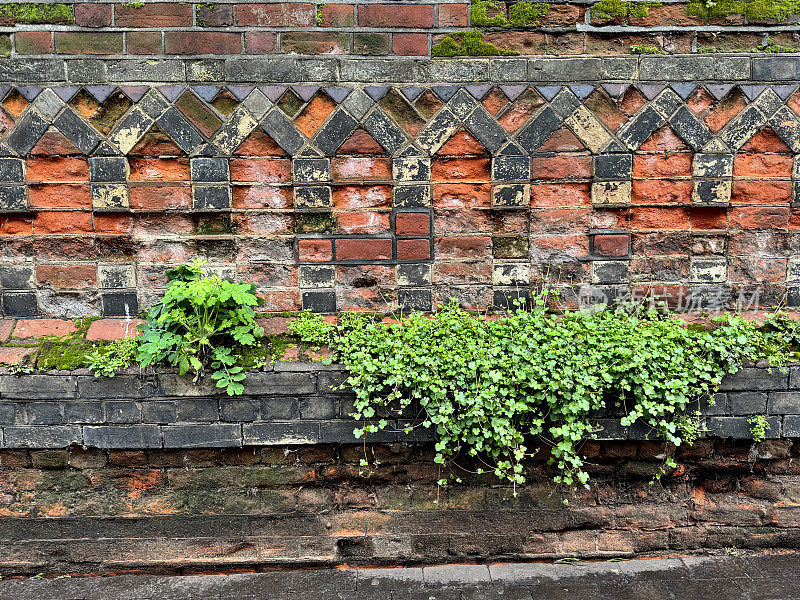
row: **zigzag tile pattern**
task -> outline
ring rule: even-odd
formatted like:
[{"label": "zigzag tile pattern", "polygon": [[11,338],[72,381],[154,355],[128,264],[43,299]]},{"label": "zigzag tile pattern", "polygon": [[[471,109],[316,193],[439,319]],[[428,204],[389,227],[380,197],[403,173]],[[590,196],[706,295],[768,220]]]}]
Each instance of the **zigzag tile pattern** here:
[{"label": "zigzag tile pattern", "polygon": [[570,303],[586,295],[608,300],[658,288],[657,298],[701,308],[739,302],[800,303],[800,241],[794,223],[800,221],[800,92],[797,85],[643,84],[362,86],[272,85],[181,85],[3,86],[0,90],[0,239],[4,245],[0,279],[6,315],[60,314],[65,307],[80,313],[131,314],[158,294],[163,266],[204,256],[218,272],[252,281],[264,290],[268,310],[382,309],[398,304],[428,310],[438,298],[456,297],[469,307],[505,306],[548,278],[563,288]]}]

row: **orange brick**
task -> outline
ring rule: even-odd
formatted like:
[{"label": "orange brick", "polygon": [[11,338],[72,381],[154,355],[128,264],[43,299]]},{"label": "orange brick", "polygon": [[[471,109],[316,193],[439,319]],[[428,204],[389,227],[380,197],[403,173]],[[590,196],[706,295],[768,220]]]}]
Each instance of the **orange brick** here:
[{"label": "orange brick", "polygon": [[591,177],[592,171],[592,158],[587,156],[554,156],[552,157],[533,158],[531,161],[531,175],[532,179],[570,179],[587,178]]},{"label": "orange brick", "polygon": [[574,183],[570,184],[531,184],[530,196],[531,207],[553,207],[560,206],[564,207],[587,206],[591,204],[590,184],[586,183]]},{"label": "orange brick", "polygon": [[633,176],[641,178],[650,178],[684,176],[690,176],[692,168],[691,165],[691,155],[687,153],[674,153],[676,154],[658,155],[642,155],[638,154],[633,156]]},{"label": "orange brick", "polygon": [[34,232],[37,234],[71,234],[90,233],[93,231],[92,216],[91,212],[75,211],[65,212],[53,211],[51,212],[43,212],[37,213],[34,222]]},{"label": "orange brick", "polygon": [[333,177],[334,180],[392,180],[390,159],[383,158],[363,157],[338,157],[333,159],[331,164]]},{"label": "orange brick", "polygon": [[730,218],[731,227],[746,229],[763,229],[784,228],[788,226],[790,212],[788,207],[735,207],[731,209]]},{"label": "orange brick", "polygon": [[155,210],[191,208],[190,188],[187,186],[165,185],[157,186],[131,186],[130,191],[130,200],[131,208],[146,210]]},{"label": "orange brick", "polygon": [[81,182],[89,180],[88,163],[86,158],[46,157],[27,158],[27,181],[60,182],[77,181]]},{"label": "orange brick", "polygon": [[388,207],[392,205],[392,194],[390,186],[360,186],[349,185],[333,187],[332,198],[335,209],[381,208]]},{"label": "orange brick", "polygon": [[734,158],[733,175],[739,177],[749,177],[753,178],[764,177],[783,177],[787,178],[791,177],[793,159],[791,155],[771,154],[737,154]]},{"label": "orange brick", "polygon": [[732,184],[731,199],[731,204],[789,204],[792,192],[792,181],[770,180],[734,180]]},{"label": "orange brick", "polygon": [[13,337],[24,339],[31,338],[38,338],[46,336],[61,336],[73,333],[77,330],[72,321],[59,319],[20,319],[17,323],[13,333]]},{"label": "orange brick", "polygon": [[337,233],[346,234],[375,234],[388,232],[390,228],[390,218],[388,213],[364,212],[336,212],[335,217],[338,224],[337,229]]},{"label": "orange brick", "polygon": [[[110,214],[98,213],[94,215],[94,225],[96,234],[106,234],[119,235],[131,233],[132,226],[130,216],[126,214]],[[174,223],[175,219],[174,216],[171,220],[174,226],[170,229],[170,233],[175,233]]]},{"label": "orange brick", "polygon": [[490,177],[490,162],[488,158],[442,158],[433,161],[432,170],[432,179],[438,181],[489,181]]},{"label": "orange brick", "polygon": [[291,163],[289,159],[273,158],[238,158],[230,160],[231,181],[247,181],[263,183],[278,182],[286,182],[291,181]]},{"label": "orange brick", "polygon": [[670,180],[644,179],[642,180],[633,180],[631,188],[631,202],[635,204],[639,203],[658,204],[678,203],[683,204],[691,203],[691,196],[693,185],[691,180]]},{"label": "orange brick", "polygon": [[65,184],[34,184],[29,187],[29,199],[31,207],[91,207],[91,199],[89,185]]},{"label": "orange brick", "polygon": [[643,207],[632,207],[631,229],[645,229],[672,230],[689,229],[689,221],[687,209],[680,207],[661,207],[657,208]]},{"label": "orange brick", "polygon": [[336,260],[391,260],[393,250],[391,239],[379,238],[372,238],[370,239],[340,239],[336,240]]},{"label": "orange brick", "polygon": [[159,158],[131,158],[129,162],[130,164],[130,181],[190,181],[190,168],[188,159],[170,158],[165,159]]},{"label": "orange brick", "polygon": [[145,323],[140,319],[113,319],[108,318],[97,320],[92,322],[86,334],[86,339],[90,341],[105,340],[119,340],[128,337],[137,337],[140,333],[137,328],[139,324]]},{"label": "orange brick", "polygon": [[487,207],[491,205],[491,187],[489,183],[482,184],[454,183],[452,184],[434,184],[432,203],[434,207]]}]

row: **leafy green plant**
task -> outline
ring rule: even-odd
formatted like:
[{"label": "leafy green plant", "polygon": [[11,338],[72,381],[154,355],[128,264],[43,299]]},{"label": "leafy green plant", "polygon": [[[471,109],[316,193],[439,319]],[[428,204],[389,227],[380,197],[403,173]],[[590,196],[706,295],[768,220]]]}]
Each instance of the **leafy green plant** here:
[{"label": "leafy green plant", "polygon": [[751,427],[751,435],[754,442],[759,443],[766,439],[766,432],[770,430],[770,426],[764,415],[755,415],[747,420]]},{"label": "leafy green plant", "polygon": [[87,355],[87,359],[89,363],[89,368],[97,375],[107,377],[114,377],[117,370],[126,368],[132,364],[136,358],[138,351],[138,341],[135,337],[131,336],[119,340],[113,341],[108,344],[97,349]]},{"label": "leafy green plant", "polygon": [[[391,417],[415,407],[423,416],[420,426],[434,429],[437,438],[435,463],[452,466],[463,454],[484,464],[478,471],[488,470],[516,485],[525,482],[523,460],[531,455],[530,442],[534,437],[552,446],[550,462],[556,469],[555,482],[566,486],[589,481],[579,449],[582,441],[594,435],[590,414],[609,407],[623,412],[622,426],[639,421],[650,427],[655,435],[678,446],[698,436],[699,426],[688,421],[685,412],[691,402],[714,390],[725,374],[737,370],[743,360],[769,355],[777,363],[788,353],[764,338],[757,325],[732,315],[717,318],[713,328],[688,328],[679,319],[654,311],[604,311],[591,314],[568,310],[558,315],[547,309],[549,289],[536,296],[531,310],[518,310],[502,318],[489,320],[467,313],[452,302],[432,315],[414,314],[396,324],[385,324],[367,315],[344,313],[337,323],[326,322],[321,316],[304,313],[290,328],[307,343],[331,346],[333,358],[345,364],[350,372],[348,382],[355,392],[354,416],[366,422],[354,432],[359,436],[388,428]],[[665,467],[677,467],[673,459],[667,456]],[[453,469],[441,484],[455,477]],[[401,428],[410,433],[411,424]]]},{"label": "leafy green plant", "polygon": [[256,322],[253,307],[262,305],[264,300],[256,296],[255,285],[228,282],[216,275],[205,277],[202,260],[189,266],[183,265],[167,271],[169,283],[164,296],[149,312],[139,340],[137,359],[142,366],[161,364],[177,366],[182,375],[192,371],[198,379],[206,369],[210,369],[212,379],[230,395],[242,394],[246,372],[239,360],[240,349],[254,346],[264,335],[264,330]]}]

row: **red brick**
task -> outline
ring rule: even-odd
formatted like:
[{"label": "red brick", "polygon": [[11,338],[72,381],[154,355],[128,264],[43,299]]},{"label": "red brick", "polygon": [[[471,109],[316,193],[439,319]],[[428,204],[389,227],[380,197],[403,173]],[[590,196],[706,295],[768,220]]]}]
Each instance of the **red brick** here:
[{"label": "red brick", "polygon": [[72,265],[54,264],[52,265],[36,265],[36,272],[37,281],[42,285],[50,285],[57,288],[79,288],[92,287],[96,286],[96,265]]},{"label": "red brick", "polygon": [[335,209],[378,208],[390,207],[392,202],[391,186],[360,186],[349,185],[333,187],[332,198]]},{"label": "red brick", "polygon": [[193,5],[189,3],[143,3],[145,5],[115,4],[115,26],[120,27],[150,27],[154,28],[175,27],[187,27],[193,25]]},{"label": "red brick", "polygon": [[354,6],[343,4],[324,4],[321,11],[322,19],[322,26],[327,27],[351,27],[354,23]]},{"label": "red brick", "polygon": [[340,180],[344,181],[351,180],[392,180],[391,165],[391,160],[387,158],[365,157],[336,157],[331,162],[332,175],[334,180]]},{"label": "red brick", "polygon": [[0,350],[0,363],[4,364],[13,365],[19,364],[23,362],[31,356],[36,351],[36,347],[2,347]]},{"label": "red brick", "polygon": [[207,27],[218,27],[229,26],[233,24],[233,6],[229,5],[209,3],[204,3],[196,5],[197,10],[196,19],[197,23]]},{"label": "red brick", "polygon": [[560,206],[565,207],[588,206],[591,204],[590,184],[586,183],[574,183],[570,184],[532,184],[530,187],[530,201],[532,207],[553,207]]},{"label": "red brick", "polygon": [[444,237],[435,239],[436,256],[443,258],[486,258],[491,253],[491,238],[487,237]]},{"label": "red brick", "polygon": [[392,259],[392,239],[372,238],[370,239],[340,239],[336,240],[336,260],[388,260]]},{"label": "red brick", "polygon": [[408,33],[409,34],[399,33],[392,34],[392,53],[401,56],[426,56],[428,53],[428,35],[424,34]]},{"label": "red brick", "polygon": [[[129,215],[123,214],[108,214],[98,213],[94,215],[94,222],[95,232],[98,234],[121,235],[130,233],[132,228],[131,219]],[[175,229],[171,228],[170,233],[174,233]],[[175,221],[173,216],[173,222]]]},{"label": "red brick", "polygon": [[232,186],[232,200],[234,208],[267,208],[278,209],[291,208],[293,205],[292,188],[288,186],[279,187],[275,186],[244,186]]},{"label": "red brick", "polygon": [[603,234],[594,236],[594,254],[600,256],[613,256],[611,257],[626,256],[629,254],[629,236],[622,234]]},{"label": "red brick", "polygon": [[787,180],[786,181],[776,180],[734,180],[732,184],[731,199],[731,204],[741,204],[745,203],[754,204],[789,204],[792,192],[792,182]]},{"label": "red brick", "polygon": [[[551,233],[565,233],[577,230],[582,231],[587,230],[590,226],[592,216],[599,213],[589,208],[546,208],[534,210],[531,215],[530,232],[540,234]],[[509,228],[508,233],[517,233],[524,231],[524,227]],[[614,223],[608,227],[601,228],[617,228],[618,224]]]},{"label": "red brick", "polygon": [[430,232],[430,217],[428,213],[397,213],[395,217],[395,230],[398,235],[428,235]]},{"label": "red brick", "polygon": [[332,240],[301,239],[298,243],[299,260],[304,261],[329,261],[333,259]]},{"label": "red brick", "polygon": [[18,32],[14,33],[15,47],[18,54],[47,54],[52,52],[51,35],[50,31],[36,32],[26,31],[24,32]]},{"label": "red brick", "polygon": [[490,181],[490,162],[488,158],[448,158],[446,159],[437,159],[433,161],[432,170],[432,179],[436,181]]},{"label": "red brick", "polygon": [[2,319],[0,322],[0,341],[7,341],[11,335],[14,328],[15,322],[13,319]]},{"label": "red brick", "polygon": [[358,25],[362,27],[400,27],[429,28],[434,26],[434,6],[428,5],[370,4],[372,5],[358,5]]},{"label": "red brick", "polygon": [[642,155],[638,154],[633,156],[633,176],[640,178],[650,178],[684,176],[691,176],[691,154],[685,153],[674,153],[676,154],[656,155]]},{"label": "red brick", "polygon": [[84,27],[103,27],[110,26],[112,22],[113,6],[108,4],[84,3],[86,4],[78,4],[74,6],[75,24]]},{"label": "red brick", "polygon": [[494,232],[499,233],[497,226],[498,224],[491,219],[491,215],[487,210],[475,209],[441,209],[437,208],[435,212],[434,225],[436,234],[469,234]]},{"label": "red brick", "polygon": [[280,42],[281,52],[285,54],[313,55],[320,54],[331,54],[336,55],[349,54],[350,36],[345,33],[318,31],[306,31],[285,32],[280,34]]},{"label": "red brick", "polygon": [[164,36],[165,50],[166,54],[240,54],[242,49],[242,40],[240,33],[212,31],[193,31],[188,34],[184,32],[175,32],[167,31]]},{"label": "red brick", "polygon": [[106,318],[98,320],[92,322],[86,334],[86,339],[90,341],[105,340],[119,340],[128,337],[137,337],[140,333],[136,326],[145,322],[140,319],[114,319]]},{"label": "red brick", "polygon": [[46,336],[55,336],[59,337],[76,332],[76,327],[72,321],[59,319],[20,319],[17,323],[12,336],[21,339],[34,338],[38,338]]},{"label": "red brick", "polygon": [[258,323],[264,330],[267,335],[283,335],[287,334],[289,325],[294,319],[286,317],[272,317],[268,318],[258,319]]},{"label": "red brick", "polygon": [[26,171],[28,181],[59,182],[80,181],[78,182],[88,181],[89,177],[87,159],[83,158],[39,157],[37,158],[28,158],[26,163],[27,167]]},{"label": "red brick", "polygon": [[741,147],[740,152],[745,153],[755,152],[756,153],[764,152],[777,153],[791,153],[791,149],[786,144],[772,129],[767,127],[756,134]]},{"label": "red brick", "polygon": [[533,180],[542,179],[572,179],[587,178],[591,177],[592,171],[592,158],[588,156],[555,156],[551,157],[532,158],[531,163],[531,175]]},{"label": "red brick", "polygon": [[439,150],[436,155],[443,156],[487,155],[486,148],[468,132],[464,131],[457,131]]},{"label": "red brick", "polygon": [[366,212],[338,212],[334,214],[337,224],[336,233],[345,234],[375,234],[388,232],[390,228],[390,218],[388,213]]},{"label": "red brick", "polygon": [[239,26],[257,26],[280,27],[286,26],[299,27],[307,27],[315,24],[316,14],[314,5],[306,3],[276,3],[272,4],[237,4],[236,9],[237,19]]},{"label": "red brick", "polygon": [[132,158],[129,160],[130,168],[130,181],[189,181],[190,177],[190,168],[188,159],[168,158],[164,159],[160,158]]},{"label": "red brick", "polygon": [[92,220],[92,215],[90,212],[76,211],[65,212],[54,211],[50,212],[43,212],[37,213],[34,222],[34,232],[37,234],[71,234],[90,233],[93,231]]},{"label": "red brick", "polygon": [[784,228],[788,226],[790,212],[788,207],[735,207],[731,209],[730,218],[730,223],[732,227],[746,229],[761,229]]},{"label": "red brick", "polygon": [[793,159],[791,155],[771,154],[738,154],[734,157],[733,174],[736,177],[750,177],[754,178],[765,177],[783,177],[787,178],[791,177]]},{"label": "red brick", "polygon": [[469,11],[469,4],[440,4],[438,22],[439,27],[467,27],[469,23],[468,13]]},{"label": "red brick", "polygon": [[656,208],[644,207],[632,207],[631,229],[655,229],[672,230],[689,229],[689,222],[687,209],[680,207],[660,207]]},{"label": "red brick", "polygon": [[82,154],[78,148],[59,131],[50,130],[44,133],[31,151],[31,155],[36,156],[65,156],[74,155],[78,156]]},{"label": "red brick", "polygon": [[29,187],[29,199],[31,207],[91,207],[91,199],[89,185],[67,184],[34,184]]},{"label": "red brick", "polygon": [[291,180],[291,163],[289,159],[269,158],[236,158],[230,160],[231,181],[250,181],[262,183],[275,182],[285,182]]},{"label": "red brick", "polygon": [[481,184],[434,184],[432,203],[434,207],[487,207],[491,206],[491,187],[489,183]]},{"label": "red brick", "polygon": [[631,201],[635,204],[639,203],[656,204],[687,204],[691,202],[691,196],[693,185],[691,180],[673,180],[641,179],[632,181],[631,191]]},{"label": "red brick", "polygon": [[149,210],[156,210],[190,208],[191,206],[190,188],[188,186],[166,185],[150,186],[131,186],[130,191],[130,204],[132,209]]},{"label": "red brick", "polygon": [[252,54],[271,54],[277,51],[277,33],[249,31],[244,34],[245,48],[245,53]]},{"label": "red brick", "polygon": [[144,55],[154,55],[162,53],[162,36],[161,32],[140,31],[138,32],[126,32],[126,52],[129,54]]},{"label": "red brick", "polygon": [[403,239],[397,241],[397,260],[426,260],[430,258],[430,239]]}]

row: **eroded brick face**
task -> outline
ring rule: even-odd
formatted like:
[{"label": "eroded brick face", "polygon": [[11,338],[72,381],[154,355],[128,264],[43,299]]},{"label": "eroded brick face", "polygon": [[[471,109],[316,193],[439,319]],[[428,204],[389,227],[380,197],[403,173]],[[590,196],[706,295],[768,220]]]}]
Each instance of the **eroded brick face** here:
[{"label": "eroded brick face", "polygon": [[[640,294],[691,310],[754,305],[800,304],[800,240],[797,236],[800,205],[800,94],[792,85],[602,84],[338,85],[206,83],[5,87],[0,98],[0,121],[9,123],[0,136],[0,231],[4,273],[28,275],[6,277],[2,292],[6,316],[134,314],[157,298],[166,284],[164,273],[171,266],[203,257],[215,269],[256,285],[268,311],[389,310],[399,305],[425,311],[453,297],[469,308],[505,307],[547,282],[561,289],[563,302],[614,301]],[[236,10],[237,19],[300,21],[308,8],[302,4]],[[348,10],[325,11],[323,18],[347,22]],[[385,20],[380,4],[358,15]],[[86,28],[106,13],[87,7]],[[179,4],[157,18],[184,19]],[[227,20],[225,11],[207,17]]]}]

